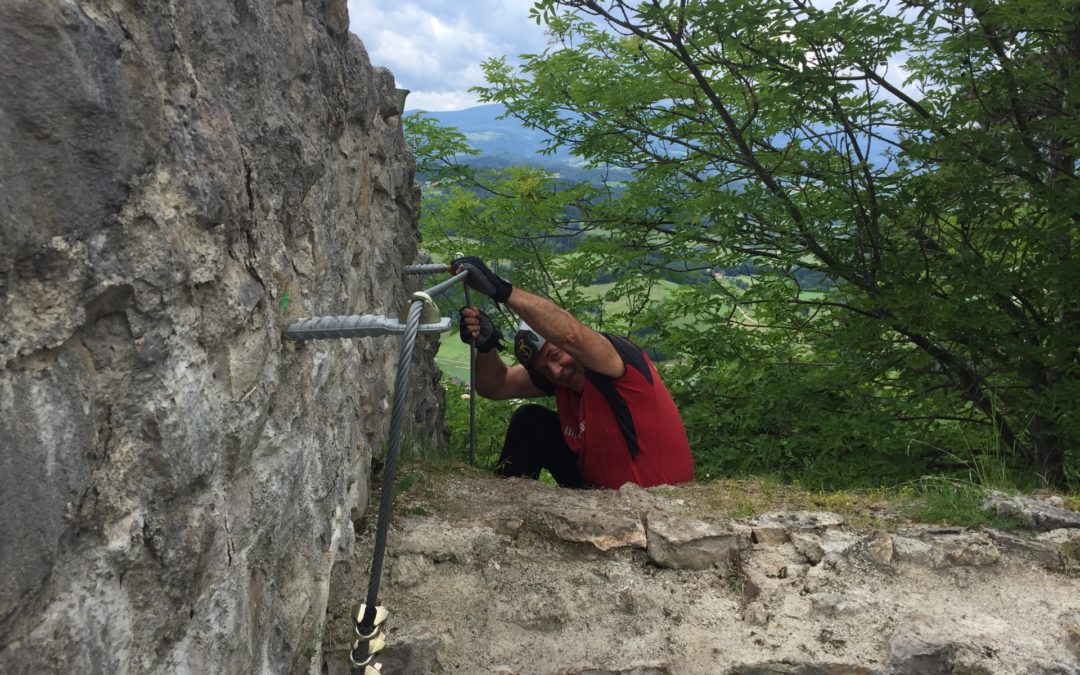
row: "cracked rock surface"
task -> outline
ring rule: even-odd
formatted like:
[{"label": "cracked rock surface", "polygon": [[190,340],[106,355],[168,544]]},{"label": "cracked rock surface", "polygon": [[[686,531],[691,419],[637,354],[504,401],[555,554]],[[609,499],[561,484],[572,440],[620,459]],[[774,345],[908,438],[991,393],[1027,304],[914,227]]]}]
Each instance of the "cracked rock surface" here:
[{"label": "cracked rock surface", "polygon": [[[368,465],[385,443],[398,346],[392,339],[284,343],[282,327],[303,316],[398,312],[410,289],[401,268],[417,260],[419,196],[396,105],[393,75],[371,64],[360,40],[349,32],[346,0],[277,0],[142,2],[111,0],[4,0],[0,5],[0,325],[0,673],[286,673],[306,670],[316,654],[333,560],[351,544],[353,508],[366,505]],[[439,442],[441,425],[431,346],[418,349],[413,397],[416,442]]]},{"label": "cracked rock surface", "polygon": [[[399,496],[389,540],[381,601],[390,611],[385,662],[424,664],[413,672],[531,674],[639,673],[779,675],[979,673],[1080,675],[1080,580],[1069,557],[1074,554],[1072,537],[935,527],[899,522],[888,529],[857,529],[833,512],[780,511],[739,519],[705,509],[709,489],[723,489],[719,484],[577,492],[519,479],[500,479],[465,470],[423,477],[422,486]],[[372,532],[370,521],[359,536],[354,557],[336,565],[324,649],[328,674],[343,673],[351,611],[366,592]]]}]

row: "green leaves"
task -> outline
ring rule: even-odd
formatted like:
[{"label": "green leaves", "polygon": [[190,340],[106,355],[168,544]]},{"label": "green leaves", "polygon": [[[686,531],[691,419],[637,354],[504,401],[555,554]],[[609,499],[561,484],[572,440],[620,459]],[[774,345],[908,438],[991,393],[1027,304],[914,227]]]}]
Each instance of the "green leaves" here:
[{"label": "green leaves", "polygon": [[[699,0],[683,3],[536,2],[531,16],[551,29],[554,44],[516,69],[500,58],[484,64],[489,83],[477,91],[591,165],[623,169],[619,184],[570,186],[548,175],[521,170],[472,177],[473,186],[426,192],[425,232],[458,248],[478,247],[597,326],[632,332],[668,358],[663,365],[678,393],[699,460],[732,471],[757,470],[850,478],[860,472],[883,477],[915,472],[960,448],[972,429],[1052,484],[1063,485],[1080,475],[1080,432],[1070,407],[1080,379],[1080,184],[1080,55],[1075,48],[1080,16],[1065,0],[1012,0],[905,4],[843,0],[823,9],[802,0]],[[447,134],[432,156],[448,167],[460,139]],[[609,284],[603,303],[589,286],[600,279]],[[927,457],[908,452],[912,444],[932,449]],[[681,282],[674,294],[664,283]]]}]

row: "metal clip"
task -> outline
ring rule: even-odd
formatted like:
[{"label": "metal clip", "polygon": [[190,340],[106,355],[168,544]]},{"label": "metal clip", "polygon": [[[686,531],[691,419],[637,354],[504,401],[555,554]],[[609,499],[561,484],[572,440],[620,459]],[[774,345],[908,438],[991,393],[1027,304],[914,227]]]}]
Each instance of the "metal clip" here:
[{"label": "metal clip", "polygon": [[411,300],[403,305],[399,314],[398,319],[399,323],[403,326],[407,323],[407,318],[412,305],[417,301],[423,301],[423,305],[420,316],[420,325],[439,324],[443,319],[434,301],[430,295],[423,291],[418,291],[412,294]]},{"label": "metal clip", "polygon": [[370,630],[365,633],[361,629],[367,610],[367,605],[365,603],[360,605],[356,615],[355,624],[355,631],[357,636],[362,640],[369,640],[377,635],[380,628],[387,618],[389,613],[385,606],[376,606],[375,611],[375,616]]},{"label": "metal clip", "polygon": [[372,665],[375,657],[386,645],[385,633],[380,632],[370,640],[359,639],[353,642],[352,648],[349,654],[350,663],[356,668],[368,666]]}]

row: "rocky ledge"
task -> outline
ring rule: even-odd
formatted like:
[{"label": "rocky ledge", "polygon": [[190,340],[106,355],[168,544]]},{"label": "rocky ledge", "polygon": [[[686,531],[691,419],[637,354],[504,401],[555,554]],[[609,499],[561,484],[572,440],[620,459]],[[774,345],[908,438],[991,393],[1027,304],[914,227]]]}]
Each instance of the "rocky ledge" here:
[{"label": "rocky ledge", "polygon": [[[1077,674],[1080,665],[1080,528],[1062,527],[1036,534],[917,525],[898,520],[886,529],[851,528],[838,513],[781,510],[738,520],[703,508],[702,487],[567,491],[530,481],[498,479],[464,472],[430,478],[398,500],[381,600],[391,611],[385,672],[554,673],[577,675],[607,673],[796,674],[1001,673]],[[372,533],[370,523],[360,532],[353,560],[337,564],[324,646],[329,673],[343,672],[351,612],[366,591]],[[1053,503],[1019,503],[1002,496],[986,508],[1056,509],[1054,524],[1068,524],[1071,512]]]}]

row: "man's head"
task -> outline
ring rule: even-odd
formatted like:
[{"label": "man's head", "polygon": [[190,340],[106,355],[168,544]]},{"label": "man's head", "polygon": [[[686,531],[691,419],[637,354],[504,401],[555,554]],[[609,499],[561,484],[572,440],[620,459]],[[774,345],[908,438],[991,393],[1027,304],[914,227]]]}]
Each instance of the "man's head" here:
[{"label": "man's head", "polygon": [[582,391],[584,383],[584,373],[571,356],[557,346],[549,342],[522,320],[514,340],[514,353],[520,363],[529,366],[555,384],[577,391]]}]

